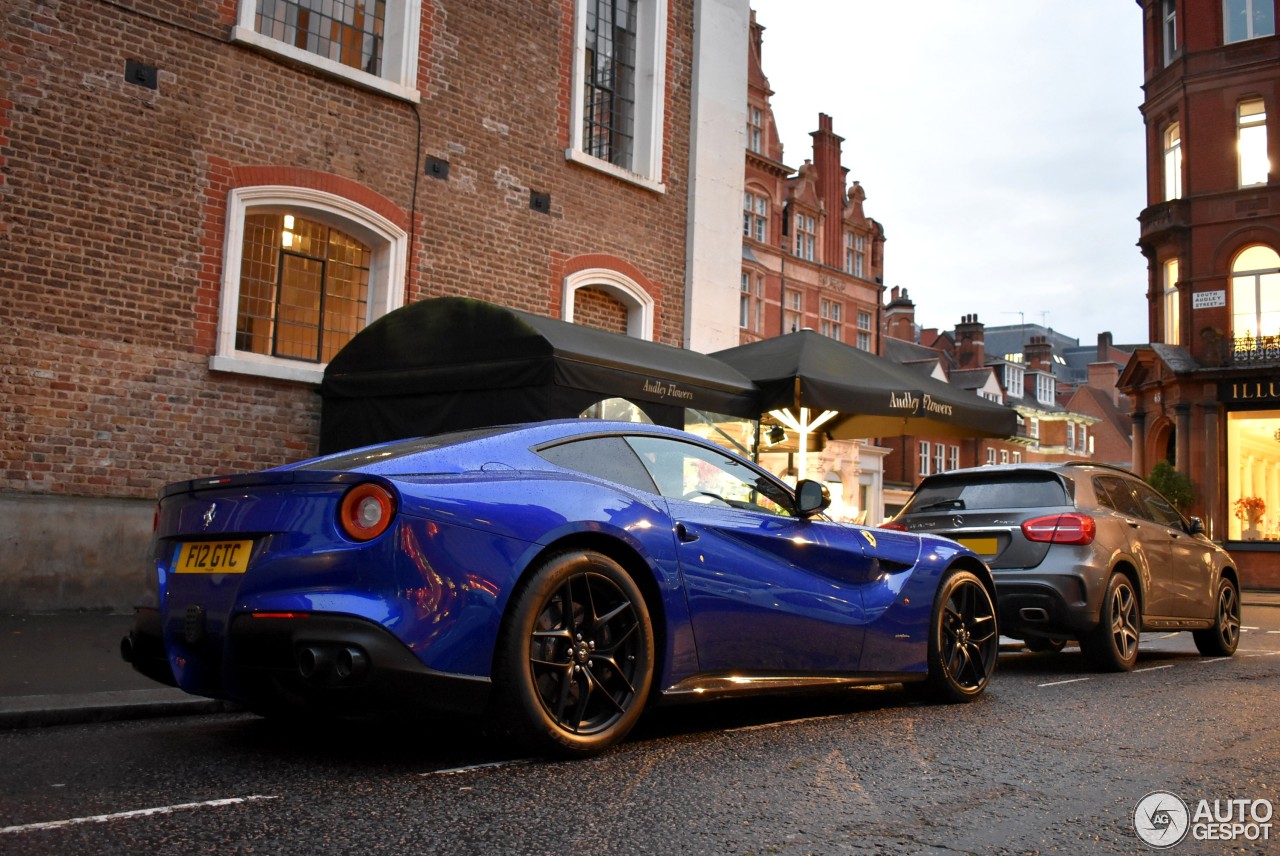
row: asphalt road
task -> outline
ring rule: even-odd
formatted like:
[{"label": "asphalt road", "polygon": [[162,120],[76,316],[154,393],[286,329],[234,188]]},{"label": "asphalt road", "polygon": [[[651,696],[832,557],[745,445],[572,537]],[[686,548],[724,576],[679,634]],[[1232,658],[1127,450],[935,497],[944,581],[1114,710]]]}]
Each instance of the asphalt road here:
[{"label": "asphalt road", "polygon": [[[1145,634],[1139,668],[1130,674],[1093,674],[1072,649],[1060,655],[1006,654],[987,697],[967,706],[914,706],[895,687],[814,698],[712,704],[653,712],[625,745],[583,763],[531,760],[496,749],[465,724],[354,724],[287,730],[246,715],[206,716],[0,732],[0,854],[436,853],[625,854],[648,853],[1147,853],[1133,829],[1133,809],[1146,794],[1163,789],[1179,796],[1195,811],[1198,800],[1280,800],[1280,607],[1246,607],[1242,648],[1232,660],[1200,658],[1187,635]],[[1273,841],[1196,841],[1190,836],[1171,853],[1277,852]]]}]

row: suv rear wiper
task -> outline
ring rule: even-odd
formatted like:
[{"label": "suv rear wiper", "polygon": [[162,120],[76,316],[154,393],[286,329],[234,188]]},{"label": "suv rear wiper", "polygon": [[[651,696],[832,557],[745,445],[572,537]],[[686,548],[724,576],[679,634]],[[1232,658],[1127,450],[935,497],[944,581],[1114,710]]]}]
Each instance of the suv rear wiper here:
[{"label": "suv rear wiper", "polygon": [[912,508],[911,511],[916,512],[921,512],[945,508],[954,509],[965,509],[964,499],[956,498],[934,502],[917,508]]}]

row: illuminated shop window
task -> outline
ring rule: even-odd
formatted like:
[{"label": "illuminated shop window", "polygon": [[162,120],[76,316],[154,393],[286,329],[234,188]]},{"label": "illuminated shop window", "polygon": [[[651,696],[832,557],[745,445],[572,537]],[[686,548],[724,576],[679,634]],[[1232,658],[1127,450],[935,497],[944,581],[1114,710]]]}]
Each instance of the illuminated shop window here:
[{"label": "illuminated shop window", "polygon": [[1227,537],[1231,540],[1280,540],[1280,410],[1233,412],[1227,414]]}]

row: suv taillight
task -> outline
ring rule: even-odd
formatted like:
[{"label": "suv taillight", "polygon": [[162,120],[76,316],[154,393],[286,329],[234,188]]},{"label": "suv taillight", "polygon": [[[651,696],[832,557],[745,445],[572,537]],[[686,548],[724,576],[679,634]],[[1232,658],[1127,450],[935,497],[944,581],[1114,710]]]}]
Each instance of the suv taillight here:
[{"label": "suv taillight", "polygon": [[1021,525],[1022,533],[1029,541],[1067,544],[1087,545],[1093,542],[1096,532],[1096,522],[1091,516],[1075,513],[1065,513],[1041,517],[1025,521]]}]

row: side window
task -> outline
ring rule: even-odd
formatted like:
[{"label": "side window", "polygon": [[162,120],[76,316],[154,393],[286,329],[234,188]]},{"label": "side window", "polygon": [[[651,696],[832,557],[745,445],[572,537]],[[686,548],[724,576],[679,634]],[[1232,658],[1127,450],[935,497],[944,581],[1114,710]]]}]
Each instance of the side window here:
[{"label": "side window", "polygon": [[1138,499],[1143,509],[1143,514],[1145,518],[1164,525],[1175,527],[1180,527],[1182,523],[1181,515],[1174,508],[1164,497],[1144,483],[1134,483],[1133,488]]},{"label": "side window", "polygon": [[1147,518],[1147,516],[1140,507],[1127,482],[1118,478],[1106,477],[1095,479],[1095,485],[1100,501],[1109,507],[1123,514],[1135,517]]},{"label": "side window", "polygon": [[627,441],[656,483],[661,494],[668,498],[703,504],[725,506],[778,515],[793,515],[790,493],[779,484],[745,464],[723,454],[691,443],[654,437],[632,436]]},{"label": "side window", "polygon": [[541,457],[558,466],[651,493],[659,492],[646,470],[623,438],[614,436],[593,438],[561,444],[539,450]]}]

